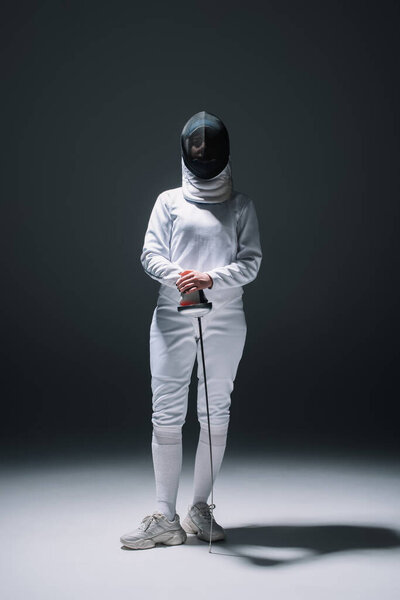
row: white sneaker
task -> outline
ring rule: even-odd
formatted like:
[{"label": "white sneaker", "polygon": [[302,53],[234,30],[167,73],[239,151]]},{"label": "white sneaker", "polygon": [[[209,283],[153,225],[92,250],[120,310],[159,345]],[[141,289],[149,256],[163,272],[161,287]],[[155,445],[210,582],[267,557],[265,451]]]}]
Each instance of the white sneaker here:
[{"label": "white sneaker", "polygon": [[156,511],[151,515],[147,515],[136,530],[125,534],[120,539],[121,543],[125,546],[132,549],[146,549],[154,547],[159,543],[166,545],[176,545],[183,544],[187,539],[186,533],[180,525],[179,515],[177,513],[173,521],[169,521],[164,514]]},{"label": "white sneaker", "polygon": [[[197,503],[189,507],[188,513],[182,523],[183,529],[188,533],[196,534],[199,539],[206,541],[210,541],[211,527],[211,505],[209,505],[205,502],[197,502]],[[225,533],[222,527],[212,517],[212,542],[225,539]]]}]

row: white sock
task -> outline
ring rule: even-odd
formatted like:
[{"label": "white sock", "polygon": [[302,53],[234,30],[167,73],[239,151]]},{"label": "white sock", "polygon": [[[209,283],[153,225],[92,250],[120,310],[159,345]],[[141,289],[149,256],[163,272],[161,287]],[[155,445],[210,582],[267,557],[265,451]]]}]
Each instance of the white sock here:
[{"label": "white sock", "polygon": [[178,426],[157,426],[153,424],[152,441],[152,452],[156,489],[156,510],[166,515],[167,519],[172,521],[176,513],[176,502],[182,465],[182,428]]},{"label": "white sock", "polygon": [[[195,462],[193,494],[193,504],[200,501],[206,502],[211,492],[211,474],[210,451],[208,425],[202,426],[201,424]],[[222,462],[226,446],[228,428],[229,424],[220,426],[211,425],[211,437],[213,468],[213,483],[219,472]]]}]

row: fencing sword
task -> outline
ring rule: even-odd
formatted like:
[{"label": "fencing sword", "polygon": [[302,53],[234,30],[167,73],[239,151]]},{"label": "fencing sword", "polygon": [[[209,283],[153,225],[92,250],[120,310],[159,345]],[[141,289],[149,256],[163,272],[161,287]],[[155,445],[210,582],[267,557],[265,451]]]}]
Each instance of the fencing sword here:
[{"label": "fencing sword", "polygon": [[[210,456],[211,478],[211,504],[209,505],[211,516],[210,536],[209,545],[209,553],[211,553],[213,518],[213,511],[215,507],[213,495],[213,463],[212,452],[211,433],[208,396],[205,362],[201,317],[210,312],[212,308],[212,303],[207,300],[203,290],[200,290],[188,293],[183,292],[181,295],[181,301],[177,308],[178,312],[183,315],[198,319],[199,332],[204,378],[206,403],[208,427]],[[181,274],[184,275],[186,271]]]}]

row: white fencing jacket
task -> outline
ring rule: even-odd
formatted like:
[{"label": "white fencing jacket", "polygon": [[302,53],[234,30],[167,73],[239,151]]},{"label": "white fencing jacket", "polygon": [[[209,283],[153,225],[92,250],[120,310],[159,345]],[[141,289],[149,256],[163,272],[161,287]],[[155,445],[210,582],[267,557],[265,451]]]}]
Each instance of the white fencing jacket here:
[{"label": "white fencing jacket", "polygon": [[253,201],[244,194],[233,190],[229,163],[222,173],[211,180],[202,180],[194,176],[182,162],[182,187],[164,191],[158,196],[151,213],[140,258],[144,270],[152,278],[160,283],[159,295],[178,304],[182,296],[175,285],[182,271],[191,269],[209,274],[213,280],[213,286],[204,290],[207,299],[213,303],[215,308],[234,298],[243,294],[243,286],[256,279],[262,259],[258,221]]}]

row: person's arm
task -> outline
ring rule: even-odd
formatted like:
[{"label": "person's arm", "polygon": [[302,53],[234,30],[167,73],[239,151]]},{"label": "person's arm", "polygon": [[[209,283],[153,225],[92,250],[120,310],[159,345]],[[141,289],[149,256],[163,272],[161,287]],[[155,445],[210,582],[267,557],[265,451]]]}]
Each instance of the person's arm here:
[{"label": "person's arm", "polygon": [[218,267],[205,272],[211,276],[213,283],[210,289],[222,289],[230,287],[241,286],[249,283],[255,279],[258,273],[262,259],[262,254],[258,222],[254,204],[251,199],[247,199],[238,220],[238,247],[236,260],[225,266]]},{"label": "person's arm", "polygon": [[165,195],[160,194],[157,199],[152,210],[144,240],[144,244],[140,258],[141,263],[145,272],[152,278],[160,283],[171,287],[175,287],[175,283],[184,269],[178,264],[170,261],[170,246],[169,246],[172,224],[167,204]]}]

